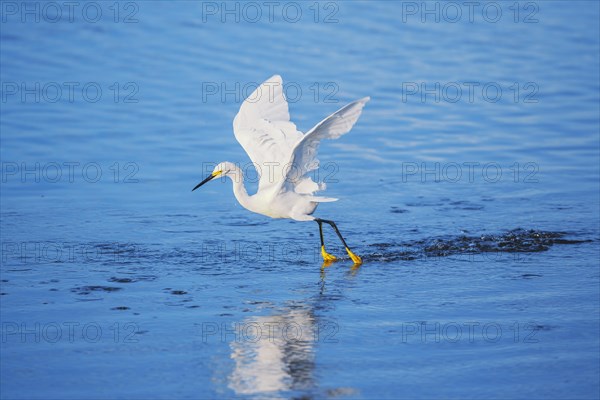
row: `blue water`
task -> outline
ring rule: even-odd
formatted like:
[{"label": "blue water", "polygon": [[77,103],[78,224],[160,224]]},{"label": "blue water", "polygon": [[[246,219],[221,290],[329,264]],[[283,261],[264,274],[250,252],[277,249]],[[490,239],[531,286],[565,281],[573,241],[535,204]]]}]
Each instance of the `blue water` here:
[{"label": "blue water", "polygon": [[[138,2],[77,3],[71,13],[42,3],[3,2],[1,12],[1,291],[1,398],[158,398],[599,398],[599,148],[599,6],[597,2],[482,2],[472,13],[462,3],[363,2],[277,3],[272,10],[264,3]],[[372,96],[357,126],[342,139],[321,144],[319,178],[329,183],[325,194],[341,201],[321,205],[315,215],[334,220],[364,264],[354,269],[331,230],[324,230],[329,251],[343,260],[322,268],[316,224],[271,219],[245,211],[234,199],[229,183],[212,182],[191,194],[190,190],[220,161],[249,162],[232,133],[231,123],[249,88],[275,74],[284,76],[293,120],[303,131],[351,100]],[[256,181],[246,184],[252,194]]]}]

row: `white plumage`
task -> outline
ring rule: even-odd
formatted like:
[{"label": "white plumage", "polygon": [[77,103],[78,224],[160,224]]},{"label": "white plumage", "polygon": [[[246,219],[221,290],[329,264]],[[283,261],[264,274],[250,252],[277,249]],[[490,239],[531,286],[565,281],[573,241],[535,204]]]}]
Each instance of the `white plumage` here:
[{"label": "white plumage", "polygon": [[[243,103],[233,122],[234,135],[254,164],[260,177],[258,192],[262,201],[273,205],[268,197],[277,198],[286,193],[297,193],[296,201],[302,203],[332,201],[337,199],[313,196],[319,189],[324,189],[326,185],[315,183],[308,173],[318,168],[317,152],[321,139],[335,139],[349,131],[358,119],[364,104],[370,99],[367,97],[349,104],[320,122],[306,134],[301,133],[290,119],[287,101],[284,94],[282,78],[278,75],[274,75],[258,87]],[[297,212],[286,215],[276,207],[277,211],[257,212],[272,216],[305,220],[311,220],[307,216],[313,212],[316,205],[303,204],[305,207],[294,207]],[[293,196],[285,196],[289,199]]]},{"label": "white plumage", "polygon": [[312,215],[319,203],[338,200],[333,198],[315,196],[316,192],[324,189],[325,185],[314,182],[308,173],[318,168],[317,150],[322,139],[336,139],[350,131],[360,116],[363,108],[370,98],[366,97],[350,103],[321,121],[305,134],[299,131],[290,119],[288,104],[284,95],[282,78],[278,75],[274,75],[259,86],[243,103],[233,122],[234,135],[252,161],[260,177],[257,193],[250,196],[245,189],[241,169],[231,162],[218,163],[212,174],[199,184],[194,189],[219,176],[226,176],[232,179],[234,195],[241,205],[251,211],[274,218],[289,218],[300,221],[332,222],[316,219]]}]

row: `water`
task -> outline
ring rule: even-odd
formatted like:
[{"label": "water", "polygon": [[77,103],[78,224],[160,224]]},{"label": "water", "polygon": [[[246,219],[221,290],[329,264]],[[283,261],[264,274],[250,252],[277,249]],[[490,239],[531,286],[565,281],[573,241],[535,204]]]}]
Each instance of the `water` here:
[{"label": "water", "polygon": [[[458,20],[445,3],[438,4],[440,17],[425,15],[420,3],[360,2],[326,3],[280,3],[269,18],[269,6],[259,2],[260,18],[242,3],[228,3],[234,14],[226,14],[221,3],[177,2],[137,2],[117,4],[83,3],[74,9],[72,23],[64,7],[60,19],[50,6],[4,2],[1,37],[2,123],[2,249],[1,288],[3,398],[520,398],[598,398],[599,389],[599,135],[599,8],[597,2],[532,2],[528,3],[497,3],[476,9],[472,24],[466,7]],[[370,94],[372,99],[354,130],[341,139],[321,145],[319,178],[328,182],[327,194],[341,201],[320,205],[317,215],[334,220],[365,264],[355,269],[347,259],[321,269],[316,224],[267,219],[247,212],[236,203],[229,184],[214,182],[191,194],[190,189],[206,175],[206,163],[248,161],[230,129],[247,85],[277,73],[288,83],[292,118],[303,131],[347,102]],[[329,252],[343,256],[332,231],[325,229]],[[23,17],[21,7],[30,7],[34,14]],[[103,15],[94,23],[96,6]],[[494,21],[494,6],[503,13]]]}]

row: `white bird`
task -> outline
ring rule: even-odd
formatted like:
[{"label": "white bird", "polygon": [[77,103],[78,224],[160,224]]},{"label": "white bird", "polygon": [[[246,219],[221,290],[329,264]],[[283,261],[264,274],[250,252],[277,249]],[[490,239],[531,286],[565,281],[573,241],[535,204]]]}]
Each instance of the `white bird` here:
[{"label": "white bird", "polygon": [[297,130],[296,125],[291,121],[287,102],[284,95],[282,78],[278,75],[274,75],[258,87],[243,103],[233,122],[233,128],[236,139],[248,154],[259,175],[258,192],[249,196],[244,186],[242,170],[232,162],[220,162],[209,176],[192,189],[192,192],[209,181],[221,176],[230,178],[233,183],[233,192],[238,202],[245,208],[253,212],[274,218],[287,218],[299,221],[314,221],[318,222],[321,244],[321,254],[326,264],[336,260],[336,257],[326,252],[323,237],[322,224],[326,223],[332,226],[345,248],[349,256],[355,264],[362,264],[361,258],[352,252],[333,221],[313,217],[312,215],[320,202],[329,202],[338,200],[334,198],[315,196],[315,192],[325,189],[325,184],[314,182],[308,174],[319,166],[316,156],[321,139],[336,139],[349,131],[357,121],[365,104],[370,98],[366,97],[346,105],[320,122],[305,134]]}]

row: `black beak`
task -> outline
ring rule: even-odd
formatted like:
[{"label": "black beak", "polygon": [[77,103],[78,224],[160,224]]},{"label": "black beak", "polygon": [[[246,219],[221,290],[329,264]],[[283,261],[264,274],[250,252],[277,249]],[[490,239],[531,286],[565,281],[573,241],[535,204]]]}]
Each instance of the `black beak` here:
[{"label": "black beak", "polygon": [[214,178],[215,176],[212,174],[205,179],[194,187],[192,190],[193,191],[197,189]]}]

